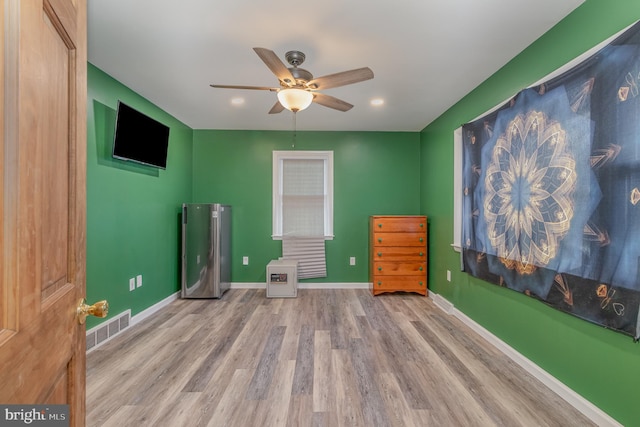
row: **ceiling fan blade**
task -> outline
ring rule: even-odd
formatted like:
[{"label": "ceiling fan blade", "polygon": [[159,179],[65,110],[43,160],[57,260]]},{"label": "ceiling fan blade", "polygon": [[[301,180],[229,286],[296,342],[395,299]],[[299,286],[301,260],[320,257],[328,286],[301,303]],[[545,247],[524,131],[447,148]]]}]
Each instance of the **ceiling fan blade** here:
[{"label": "ceiling fan blade", "polygon": [[221,85],[211,84],[210,86],[214,88],[240,89],[258,90],[262,90],[277,91],[280,89],[276,88],[267,87],[255,86],[233,85]]},{"label": "ceiling fan blade", "polygon": [[276,101],[276,102],[268,113],[269,114],[276,114],[281,112],[285,109],[283,105],[278,101]]},{"label": "ceiling fan blade", "polygon": [[307,86],[312,89],[327,89],[351,84],[371,79],[374,77],[373,71],[367,67],[346,71],[320,77],[314,79],[308,82]]},{"label": "ceiling fan blade", "polygon": [[323,106],[338,110],[344,112],[349,110],[354,106],[346,102],[335,97],[320,93],[314,93],[313,103],[314,102]]},{"label": "ceiling fan blade", "polygon": [[288,86],[296,85],[296,81],[291,73],[284,63],[280,60],[274,52],[268,49],[256,47],[252,48],[277,78]]}]

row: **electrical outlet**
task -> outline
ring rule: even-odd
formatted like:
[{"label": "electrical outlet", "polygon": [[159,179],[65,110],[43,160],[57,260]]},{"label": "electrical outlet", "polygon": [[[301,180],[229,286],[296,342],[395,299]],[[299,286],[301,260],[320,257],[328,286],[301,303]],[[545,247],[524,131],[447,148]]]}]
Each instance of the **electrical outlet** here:
[{"label": "electrical outlet", "polygon": [[451,282],[451,271],[449,270],[447,270],[447,281],[450,282]]},{"label": "electrical outlet", "polygon": [[136,278],[136,287],[141,287],[142,285],[142,275],[138,275]]},{"label": "electrical outlet", "polygon": [[135,278],[130,278],[129,281],[129,290],[131,291],[135,290]]},{"label": "electrical outlet", "polygon": [[249,257],[247,256],[243,256],[242,260],[242,264],[245,265],[249,265]]},{"label": "electrical outlet", "polygon": [[349,265],[352,266],[356,265],[356,257],[353,257],[353,256],[349,258]]}]

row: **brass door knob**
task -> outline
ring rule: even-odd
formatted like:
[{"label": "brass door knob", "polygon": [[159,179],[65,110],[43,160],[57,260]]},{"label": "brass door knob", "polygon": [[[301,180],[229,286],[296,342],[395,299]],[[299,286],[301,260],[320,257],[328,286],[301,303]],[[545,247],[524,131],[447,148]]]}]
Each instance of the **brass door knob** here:
[{"label": "brass door knob", "polygon": [[90,315],[101,318],[108,316],[109,303],[105,300],[97,302],[92,305],[87,305],[85,297],[79,301],[77,309],[77,316],[79,324],[84,324],[87,316]]}]

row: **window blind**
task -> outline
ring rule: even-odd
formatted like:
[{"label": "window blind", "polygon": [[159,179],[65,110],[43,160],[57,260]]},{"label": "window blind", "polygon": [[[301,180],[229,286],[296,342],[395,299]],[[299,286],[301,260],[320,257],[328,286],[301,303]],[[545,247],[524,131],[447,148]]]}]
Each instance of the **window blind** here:
[{"label": "window blind", "polygon": [[284,159],[283,164],[283,192],[282,196],[283,216],[283,258],[298,260],[298,275],[300,279],[309,278],[326,277],[325,245],[324,240],[324,211],[326,200],[325,178],[324,173],[325,169],[324,160],[318,159]]},{"label": "window blind", "polygon": [[282,241],[282,245],[283,259],[294,259],[298,261],[298,279],[326,277],[325,244],[325,239],[321,236],[319,237],[285,237]]},{"label": "window blind", "polygon": [[324,161],[319,159],[284,159],[283,164],[283,191],[282,197],[283,211],[283,236],[324,236],[324,211],[325,197],[324,174]]}]

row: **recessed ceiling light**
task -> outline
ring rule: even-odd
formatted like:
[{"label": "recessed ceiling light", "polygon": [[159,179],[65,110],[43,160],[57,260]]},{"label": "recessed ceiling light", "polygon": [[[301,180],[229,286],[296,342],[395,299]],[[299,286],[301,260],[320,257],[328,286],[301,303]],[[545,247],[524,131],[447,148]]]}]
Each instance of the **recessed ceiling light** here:
[{"label": "recessed ceiling light", "polygon": [[244,98],[238,97],[234,97],[236,98],[232,98],[231,101],[232,105],[239,106],[244,104],[245,100]]},{"label": "recessed ceiling light", "polygon": [[375,98],[371,100],[370,103],[373,106],[380,106],[384,104],[384,100],[381,98]]}]

